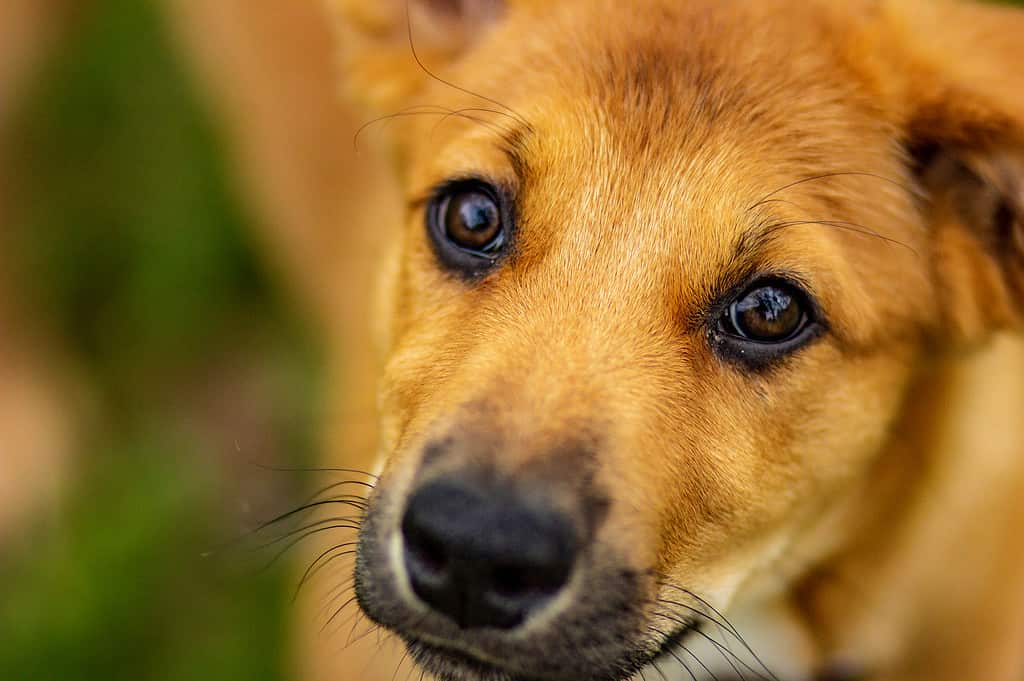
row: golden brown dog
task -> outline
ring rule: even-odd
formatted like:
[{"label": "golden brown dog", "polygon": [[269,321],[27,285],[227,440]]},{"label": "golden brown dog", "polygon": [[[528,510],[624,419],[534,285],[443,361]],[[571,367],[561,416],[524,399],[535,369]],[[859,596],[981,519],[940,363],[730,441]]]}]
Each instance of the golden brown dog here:
[{"label": "golden brown dog", "polygon": [[[1024,349],[1006,334],[1024,325],[1024,18],[1017,10],[938,0],[633,0],[332,0],[349,90],[385,117],[358,136],[364,150],[388,136],[405,204],[379,175],[373,151],[349,158],[350,130],[326,80],[324,31],[307,4],[173,1],[180,31],[226,106],[252,184],[278,229],[270,238],[324,320],[334,354],[340,428],[328,438],[332,463],[359,468],[381,465],[361,526],[354,592],[349,590],[352,563],[336,560],[304,603],[303,665],[311,678],[368,681],[434,676],[445,681],[864,678],[873,681],[1011,681],[1024,676]],[[368,276],[364,252],[385,249],[377,327],[380,362],[367,361],[361,320],[370,306],[351,287]],[[367,427],[372,377],[380,365],[379,430]],[[409,650],[380,641],[364,617],[398,634]],[[325,497],[359,509],[358,499]]]},{"label": "golden brown dog", "polygon": [[[1017,10],[948,2],[655,0],[336,1],[352,90],[386,115],[407,207],[401,228],[378,227],[391,248],[385,278],[380,454],[384,463],[362,523],[355,579],[357,600],[367,618],[399,634],[421,668],[445,681],[604,681],[640,675],[808,678],[827,674],[872,679],[1019,679],[1024,671],[1024,547],[1017,535],[1024,512],[1023,365],[1019,347],[992,338],[1024,320],[1024,15]],[[367,666],[348,665],[352,679],[414,673],[381,658]],[[746,638],[760,627],[769,635],[763,644]]]}]

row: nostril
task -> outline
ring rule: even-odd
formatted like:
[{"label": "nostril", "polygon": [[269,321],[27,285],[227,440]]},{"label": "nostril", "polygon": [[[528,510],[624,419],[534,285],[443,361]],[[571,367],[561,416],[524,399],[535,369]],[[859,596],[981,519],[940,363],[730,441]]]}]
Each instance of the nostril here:
[{"label": "nostril", "polygon": [[509,566],[500,566],[492,571],[492,582],[494,590],[499,596],[510,598],[517,598],[531,592],[528,575],[521,568]]},{"label": "nostril", "polygon": [[426,536],[413,534],[406,534],[406,543],[407,551],[423,570],[434,573],[442,573],[448,566],[448,559],[442,544],[438,541]]},{"label": "nostril", "polygon": [[414,589],[423,597],[423,589],[441,589],[449,579],[449,569],[450,557],[443,539],[429,527],[429,523],[425,522],[422,513],[410,508],[403,519],[402,532],[404,543],[404,561]]},{"label": "nostril", "polygon": [[554,595],[564,587],[568,579],[571,569],[568,565],[535,566],[515,565],[499,565],[492,570],[491,575],[492,588],[497,595],[510,599],[542,598]]}]

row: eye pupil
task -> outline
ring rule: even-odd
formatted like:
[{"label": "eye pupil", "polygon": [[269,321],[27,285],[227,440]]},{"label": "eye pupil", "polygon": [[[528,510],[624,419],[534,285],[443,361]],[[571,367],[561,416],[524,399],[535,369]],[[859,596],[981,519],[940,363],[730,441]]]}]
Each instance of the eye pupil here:
[{"label": "eye pupil", "polygon": [[730,325],[737,335],[749,340],[766,343],[776,343],[788,340],[800,331],[805,325],[806,315],[800,300],[790,291],[780,286],[764,286],[751,291],[730,306],[729,313]]},{"label": "eye pupil", "polygon": [[500,211],[494,199],[486,193],[479,191],[467,191],[450,196],[443,208],[443,221],[446,235],[455,245],[468,250],[482,252],[490,252],[500,246],[502,228]]}]

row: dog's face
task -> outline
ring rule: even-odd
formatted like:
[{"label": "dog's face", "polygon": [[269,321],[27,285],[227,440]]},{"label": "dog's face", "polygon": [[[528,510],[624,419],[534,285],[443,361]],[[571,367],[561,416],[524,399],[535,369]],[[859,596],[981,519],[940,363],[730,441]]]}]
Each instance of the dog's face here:
[{"label": "dog's face", "polygon": [[1023,260],[1017,159],[993,159],[984,126],[1003,136],[1012,117],[1003,111],[946,112],[938,84],[931,109],[920,108],[911,71],[890,77],[896,58],[878,47],[903,35],[886,9],[867,2],[832,9],[814,4],[693,2],[411,2],[412,32],[421,58],[439,78],[412,69],[403,3],[344,3],[351,21],[388,42],[357,55],[356,81],[408,106],[394,129],[409,208],[388,269],[387,363],[382,385],[384,471],[362,529],[357,578],[359,601],[370,617],[404,636],[417,660],[442,679],[622,679],[725,608],[782,587],[843,540],[843,522],[836,519],[845,490],[871,472],[901,412],[905,388],[925,353],[1019,320]]}]

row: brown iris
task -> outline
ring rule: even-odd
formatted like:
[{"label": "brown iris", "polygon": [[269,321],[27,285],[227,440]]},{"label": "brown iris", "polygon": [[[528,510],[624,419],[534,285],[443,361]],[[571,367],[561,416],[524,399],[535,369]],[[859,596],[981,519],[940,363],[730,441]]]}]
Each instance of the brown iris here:
[{"label": "brown iris", "polygon": [[503,230],[500,210],[494,198],[489,194],[479,189],[468,189],[449,196],[440,209],[445,236],[456,245],[465,250],[485,253],[493,250],[500,245]]},{"label": "brown iris", "polygon": [[802,299],[792,288],[783,284],[761,286],[750,290],[730,306],[728,313],[728,321],[735,333],[743,338],[760,343],[778,343],[791,339],[804,328],[807,318]]}]

